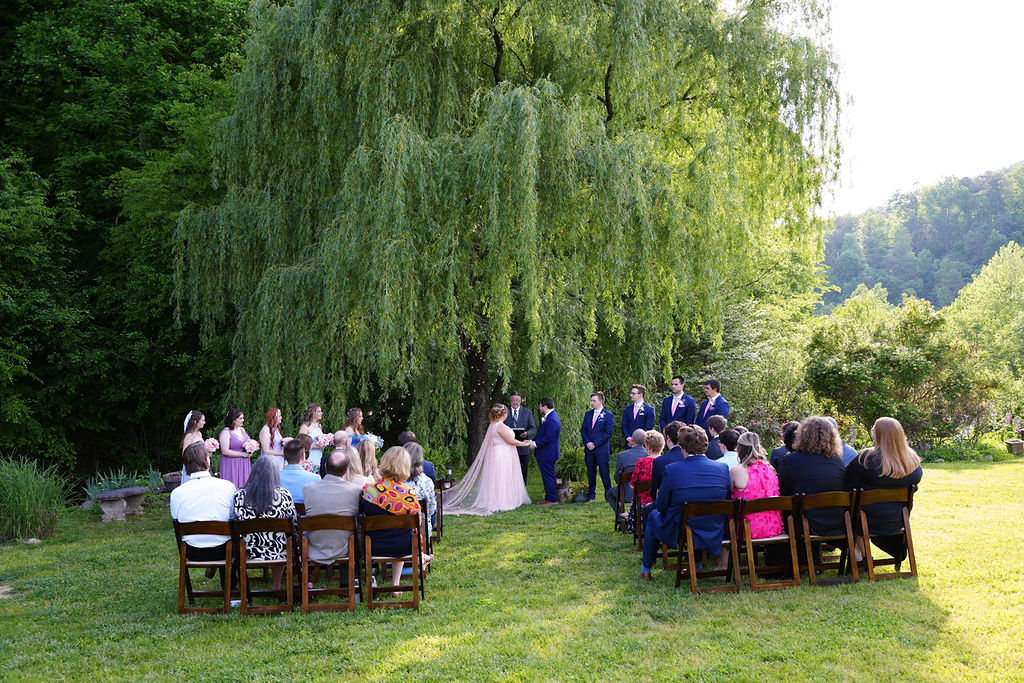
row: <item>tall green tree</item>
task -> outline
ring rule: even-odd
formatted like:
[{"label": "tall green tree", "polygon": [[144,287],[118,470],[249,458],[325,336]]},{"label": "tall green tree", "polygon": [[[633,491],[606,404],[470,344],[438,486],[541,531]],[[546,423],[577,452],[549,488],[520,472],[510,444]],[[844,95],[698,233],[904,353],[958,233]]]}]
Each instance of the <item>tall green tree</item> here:
[{"label": "tall green tree", "polygon": [[510,381],[558,401],[570,421],[578,417],[599,368],[645,378],[670,365],[680,330],[721,330],[722,282],[757,283],[768,254],[794,254],[811,269],[820,251],[821,227],[812,210],[838,156],[836,69],[823,42],[824,16],[816,3],[746,3],[729,13],[710,1],[634,0],[588,3],[385,1],[300,0],[291,6],[259,5],[236,105],[220,136],[218,181],[227,191],[219,207],[187,213],[180,228],[181,296],[206,326],[237,319],[233,372],[235,395],[246,405],[325,403],[332,414],[375,393],[413,393],[412,424],[434,446],[465,441],[472,456],[486,425],[486,408]]}]

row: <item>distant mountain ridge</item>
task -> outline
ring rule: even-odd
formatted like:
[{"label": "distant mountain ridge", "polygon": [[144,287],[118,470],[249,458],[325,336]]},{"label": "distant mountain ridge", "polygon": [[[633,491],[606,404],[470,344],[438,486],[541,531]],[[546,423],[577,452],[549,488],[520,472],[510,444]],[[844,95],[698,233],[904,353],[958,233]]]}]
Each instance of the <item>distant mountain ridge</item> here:
[{"label": "distant mountain ridge", "polygon": [[890,303],[898,303],[905,292],[928,300],[938,307],[945,307],[999,249],[1010,241],[1024,243],[1024,161],[1005,169],[991,172],[972,178],[948,178],[912,193],[894,194],[886,206],[836,218],[833,231],[826,237],[825,262],[829,269],[829,281],[842,289],[825,294],[824,303],[829,309],[844,300],[862,283],[869,288],[879,282],[887,289]]}]

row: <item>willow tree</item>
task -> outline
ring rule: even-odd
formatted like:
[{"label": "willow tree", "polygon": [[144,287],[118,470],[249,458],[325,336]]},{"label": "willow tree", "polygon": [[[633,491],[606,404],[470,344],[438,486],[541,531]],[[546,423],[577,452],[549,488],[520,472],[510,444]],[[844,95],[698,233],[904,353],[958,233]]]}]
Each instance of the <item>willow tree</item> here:
[{"label": "willow tree", "polygon": [[219,206],[183,213],[179,234],[179,291],[190,312],[208,324],[227,318],[237,321],[233,394],[253,407],[321,400],[333,412],[377,392],[412,396],[411,424],[434,446],[465,443],[474,454],[486,422],[486,406],[512,381],[536,398],[550,394],[570,418],[580,416],[598,365],[641,379],[666,371],[680,331],[719,328],[723,281],[756,280],[778,260],[812,264],[820,249],[821,227],[812,214],[820,191],[835,169],[838,101],[834,64],[824,43],[828,21],[816,3],[753,2],[731,13],[706,0],[633,0],[518,2],[298,0],[292,5],[257,4],[236,106],[219,133],[217,181],[227,192]]}]

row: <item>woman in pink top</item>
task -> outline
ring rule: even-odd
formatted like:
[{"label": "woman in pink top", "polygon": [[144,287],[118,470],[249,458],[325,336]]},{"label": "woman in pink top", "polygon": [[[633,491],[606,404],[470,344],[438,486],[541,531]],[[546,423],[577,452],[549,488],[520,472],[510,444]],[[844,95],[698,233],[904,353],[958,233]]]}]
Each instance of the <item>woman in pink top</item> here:
[{"label": "woman in pink top", "polygon": [[[779,496],[779,484],[776,472],[768,462],[765,452],[756,433],[748,431],[740,436],[736,449],[740,464],[731,467],[730,474],[733,490],[733,499],[750,499]],[[773,510],[746,515],[751,527],[751,537],[755,539],[773,537],[783,532],[781,511]]]}]

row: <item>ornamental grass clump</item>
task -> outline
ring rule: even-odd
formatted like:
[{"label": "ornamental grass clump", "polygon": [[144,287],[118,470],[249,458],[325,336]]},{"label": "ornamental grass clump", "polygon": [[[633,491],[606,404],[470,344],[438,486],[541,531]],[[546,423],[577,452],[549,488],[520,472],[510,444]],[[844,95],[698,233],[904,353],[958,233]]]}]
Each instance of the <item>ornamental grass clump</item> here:
[{"label": "ornamental grass clump", "polygon": [[67,482],[54,466],[44,468],[34,461],[7,457],[0,459],[0,540],[27,538],[43,538],[53,533],[60,515],[67,502]]}]

